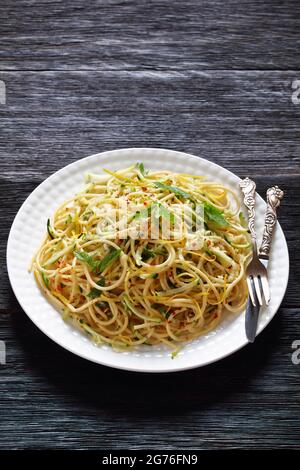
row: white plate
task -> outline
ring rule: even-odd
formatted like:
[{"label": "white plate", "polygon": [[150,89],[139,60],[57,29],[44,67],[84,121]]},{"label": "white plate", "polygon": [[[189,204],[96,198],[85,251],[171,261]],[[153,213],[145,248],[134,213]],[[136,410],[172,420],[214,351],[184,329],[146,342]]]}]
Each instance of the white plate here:
[{"label": "white plate", "polygon": [[[125,352],[116,352],[107,346],[96,346],[83,334],[62,320],[60,315],[41,293],[34,280],[33,275],[28,273],[28,265],[46,230],[46,221],[58,205],[78,191],[84,184],[83,178],[86,172],[101,172],[102,168],[116,169],[129,166],[136,162],[143,162],[146,168],[154,170],[166,169],[170,171],[206,175],[208,179],[221,182],[235,191],[239,191],[239,178],[227,170],[204,159],[175,151],[149,148],[135,148],[106,152],[88,157],[75,162],[63,168],[48,178],[32,192],[23,204],[15,218],[9,236],[7,250],[7,264],[10,281],[15,294],[21,306],[37,327],[53,340],[68,350],[84,358],[100,364],[123,369],[147,372],[166,372],[184,370],[209,364],[227,356],[247,344],[245,333],[245,314],[229,316],[221,322],[217,329],[185,346],[175,358],[171,358],[170,351],[163,346],[155,347],[143,346],[136,350]],[[258,332],[262,331],[278,310],[287,286],[289,271],[289,261],[286,241],[282,230],[278,223],[272,245],[272,260],[269,265],[269,274],[271,293],[270,305],[262,310],[259,319]],[[257,196],[257,232],[262,234],[265,209],[266,205],[262,198]]]}]

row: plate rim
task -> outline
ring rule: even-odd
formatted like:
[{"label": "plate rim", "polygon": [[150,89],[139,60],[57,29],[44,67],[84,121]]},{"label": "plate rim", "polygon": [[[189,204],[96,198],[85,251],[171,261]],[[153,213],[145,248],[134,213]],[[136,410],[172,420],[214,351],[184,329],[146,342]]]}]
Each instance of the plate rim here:
[{"label": "plate rim", "polygon": [[[237,179],[237,181],[241,181],[240,177],[223,166],[202,157],[173,149],[149,147],[130,147],[105,151],[80,158],[60,168],[46,178],[28,195],[19,208],[13,219],[10,229],[7,241],[6,254],[6,262],[9,281],[14,294],[23,311],[36,327],[52,341],[67,351],[93,363],[116,369],[142,373],[163,373],[178,372],[203,367],[222,360],[230,356],[249,344],[249,342],[245,337],[245,342],[241,344],[217,358],[213,358],[202,363],[189,365],[181,365],[175,368],[173,363],[173,367],[160,369],[142,368],[138,368],[121,364],[112,364],[104,360],[89,357],[83,352],[73,349],[59,340],[55,338],[36,322],[36,321],[27,311],[23,304],[22,299],[16,291],[12,279],[12,271],[9,261],[9,252],[14,230],[18,217],[25,206],[40,188],[44,184],[68,169],[82,161],[86,161],[110,154],[117,154],[121,152],[154,152],[171,153],[194,160],[198,162],[204,161],[217,170],[220,169]],[[286,256],[285,262],[287,274],[282,295],[269,320],[257,330],[257,336],[266,328],[273,319],[278,311],[286,293],[289,279],[290,269],[289,250],[284,232],[279,222],[277,222],[277,227],[282,233],[285,246]],[[255,194],[265,203],[265,201],[259,193]]]}]

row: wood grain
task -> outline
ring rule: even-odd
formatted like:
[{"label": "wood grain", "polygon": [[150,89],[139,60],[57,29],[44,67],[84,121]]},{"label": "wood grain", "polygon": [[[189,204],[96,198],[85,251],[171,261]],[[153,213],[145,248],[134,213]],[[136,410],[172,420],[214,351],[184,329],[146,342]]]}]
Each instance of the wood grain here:
[{"label": "wood grain", "polygon": [[122,0],[94,0],[86,3],[81,0],[64,1],[42,0],[38,1],[22,0],[15,1],[1,0],[0,18],[6,19],[0,25],[1,44],[0,57],[2,70],[96,70],[158,70],[215,69],[278,70],[299,69],[300,59],[300,40],[298,32],[300,27],[300,5],[298,0],[283,1],[279,0],[189,0],[151,0],[126,1]]},{"label": "wood grain", "polygon": [[170,449],[265,448],[297,448],[299,444],[299,367],[291,363],[292,342],[300,336],[300,311],[292,309],[282,309],[256,342],[217,364],[187,372],[167,374],[138,374],[115,370],[93,364],[78,358],[59,347],[43,335],[29,320],[19,308],[15,308],[13,315],[0,316],[1,339],[5,339],[7,346],[7,364],[0,367],[1,400],[1,449],[27,448],[108,449]]},{"label": "wood grain", "polygon": [[[300,448],[299,389],[299,366],[291,362],[293,340],[300,340],[299,251],[300,173],[300,106],[292,103],[292,81],[300,78],[300,4],[298,0],[185,0],[94,0],[90,2],[61,0],[2,0],[0,4],[0,79],[6,83],[7,103],[0,107],[0,339],[6,343],[7,365],[0,365],[0,449],[154,449],[158,450]],[[220,164],[241,176],[254,178],[261,196],[272,184],[278,184],[286,193],[278,215],[288,242],[291,261],[289,286],[281,308],[271,323],[253,344],[220,362],[203,368],[181,373],[158,375],[135,374],[102,367],[75,357],[52,342],[31,323],[18,304],[10,288],[5,265],[5,254],[8,232],[18,208],[34,188],[57,169],[84,156],[111,149],[138,146],[169,148],[198,155]]]},{"label": "wood grain", "polygon": [[31,178],[39,181],[66,164],[84,156],[110,149],[143,146],[171,148],[198,155],[225,166],[229,169],[252,176],[263,172],[269,175],[287,174],[300,174],[299,133],[300,105],[293,104],[291,83],[299,75],[294,72],[161,72],[146,71],[140,72],[35,72],[0,73],[0,79],[5,81],[7,89],[7,106],[0,108],[1,123],[0,164],[6,178],[21,181]]}]

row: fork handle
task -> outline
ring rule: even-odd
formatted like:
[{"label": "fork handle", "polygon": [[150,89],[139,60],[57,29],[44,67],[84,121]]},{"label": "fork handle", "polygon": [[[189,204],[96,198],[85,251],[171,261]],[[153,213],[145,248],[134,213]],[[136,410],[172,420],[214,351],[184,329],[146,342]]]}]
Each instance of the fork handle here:
[{"label": "fork handle", "polygon": [[282,199],[285,193],[277,186],[273,186],[267,190],[267,207],[265,219],[265,224],[263,236],[261,245],[259,251],[259,256],[264,259],[269,259],[269,256],[273,232],[277,221],[277,215],[276,211],[279,206]]},{"label": "fork handle", "polygon": [[256,186],[255,182],[247,177],[241,181],[240,186],[242,191],[244,195],[244,203],[248,210],[248,225],[251,235],[253,243],[253,248],[256,253],[256,242],[255,219],[255,198]]}]

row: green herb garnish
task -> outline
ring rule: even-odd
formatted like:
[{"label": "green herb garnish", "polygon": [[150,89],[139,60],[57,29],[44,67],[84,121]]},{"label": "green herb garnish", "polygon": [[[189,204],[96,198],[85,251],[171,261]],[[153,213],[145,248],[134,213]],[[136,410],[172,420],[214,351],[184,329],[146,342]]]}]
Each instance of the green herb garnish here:
[{"label": "green herb garnish", "polygon": [[95,262],[94,272],[98,273],[102,273],[106,268],[106,267],[119,257],[121,253],[121,249],[118,249],[111,247],[109,253],[100,261]]},{"label": "green herb garnish", "polygon": [[[88,295],[86,296],[89,297],[90,299],[94,299],[100,296],[102,292],[97,289],[93,287],[90,291]],[[103,277],[101,277],[97,282],[96,284],[100,286],[100,287],[104,287],[105,285],[105,278]]]},{"label": "green herb garnish", "polygon": [[204,202],[204,213],[206,221],[206,222],[210,222],[214,223],[214,224],[222,227],[226,227],[229,225],[228,221],[224,218],[223,213],[221,210],[210,204],[206,202]]},{"label": "green herb garnish", "polygon": [[87,253],[83,251],[82,252],[76,251],[74,253],[77,259],[83,262],[84,262],[89,265],[93,268],[95,263],[95,262],[92,256]]},{"label": "green herb garnish", "polygon": [[169,212],[169,210],[163,205],[159,203],[154,203],[145,208],[141,209],[141,211],[137,211],[134,215],[132,220],[136,220],[142,218],[146,218],[153,214],[153,215],[155,219],[159,219],[161,217],[165,218],[170,220],[171,223],[174,223],[175,218],[173,213]]},{"label": "green herb garnish", "polygon": [[101,260],[94,260],[94,257],[83,251],[81,252],[76,251],[74,252],[77,259],[89,265],[92,269],[95,274],[99,274],[103,272],[110,263],[111,263],[120,256],[121,250],[122,249],[118,249],[111,247],[109,253]]},{"label": "green herb garnish", "polygon": [[144,166],[144,164],[142,163],[138,163],[137,162],[136,167],[144,178],[145,175],[146,173]]},{"label": "green herb garnish", "polygon": [[156,255],[155,251],[151,250],[149,250],[146,246],[143,250],[142,255],[142,260],[145,261],[146,261],[151,258],[154,258]]},{"label": "green herb garnish", "polygon": [[94,299],[100,296],[101,294],[101,292],[95,288],[92,288],[90,292],[89,293],[88,295],[87,293],[87,297],[91,299]]},{"label": "green herb garnish", "polygon": [[143,261],[147,261],[148,259],[153,258],[158,255],[165,255],[166,252],[165,247],[161,246],[153,250],[149,249],[147,246],[143,249],[142,254],[142,259]]},{"label": "green herb garnish", "polygon": [[167,318],[171,315],[170,314],[165,307],[159,306],[157,309],[161,314]]},{"label": "green herb garnish", "polygon": [[184,191],[177,187],[173,186],[167,185],[161,182],[157,182],[156,181],[155,186],[161,189],[169,190],[169,191],[174,193],[177,196],[181,197],[185,199],[192,199],[192,196],[188,193]]}]

